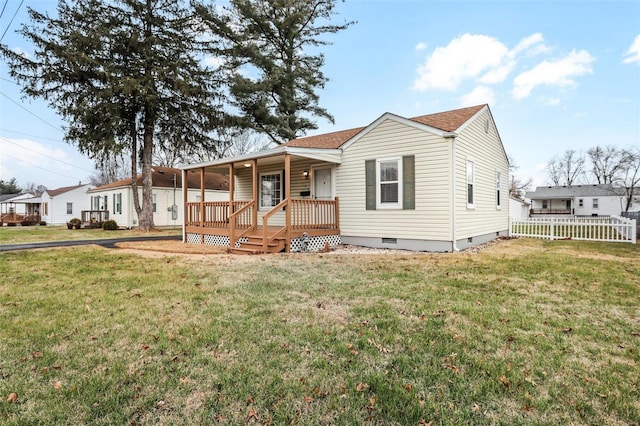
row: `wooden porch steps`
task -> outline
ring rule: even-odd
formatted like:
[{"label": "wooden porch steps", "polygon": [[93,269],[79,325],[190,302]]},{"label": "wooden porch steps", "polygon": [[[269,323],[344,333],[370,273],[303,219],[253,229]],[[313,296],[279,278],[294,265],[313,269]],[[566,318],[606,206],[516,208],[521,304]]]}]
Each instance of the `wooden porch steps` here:
[{"label": "wooden porch steps", "polygon": [[[262,254],[264,253],[263,246],[263,236],[248,236],[248,241],[240,243],[239,247],[229,249],[230,253],[242,255],[251,255]],[[285,238],[276,238],[275,240],[268,244],[266,253],[270,254],[275,253],[279,253],[285,249]]]}]

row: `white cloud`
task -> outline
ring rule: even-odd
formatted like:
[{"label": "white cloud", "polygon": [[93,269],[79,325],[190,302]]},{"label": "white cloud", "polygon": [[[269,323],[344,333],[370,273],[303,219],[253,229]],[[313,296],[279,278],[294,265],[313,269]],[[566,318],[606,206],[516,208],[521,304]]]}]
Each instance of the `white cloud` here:
[{"label": "white cloud", "polygon": [[623,61],[623,63],[627,63],[640,62],[640,35],[637,35],[629,48],[626,53],[627,57]]},{"label": "white cloud", "polygon": [[551,106],[555,106],[559,105],[561,101],[560,100],[559,98],[550,98],[547,102],[547,104]]},{"label": "white cloud", "polygon": [[452,40],[446,47],[437,47],[427,59],[424,65],[418,66],[418,77],[413,85],[416,90],[422,91],[432,88],[447,90],[455,90],[464,79],[475,77],[489,69],[497,67],[508,50],[503,44],[493,37],[482,35],[464,34]]},{"label": "white cloud", "polygon": [[514,80],[514,87],[511,94],[517,99],[522,99],[528,97],[533,89],[538,86],[542,85],[562,87],[576,85],[574,78],[583,75],[593,73],[591,65],[595,59],[590,53],[585,50],[578,51],[574,50],[565,57],[554,61],[543,61],[533,68],[518,75]]},{"label": "white cloud", "polygon": [[518,54],[524,53],[528,56],[549,50],[543,43],[543,36],[539,32],[523,38],[512,50],[496,38],[486,35],[463,34],[450,41],[447,46],[435,48],[431,55],[426,58],[425,63],[419,66],[417,70],[418,76],[414,83],[414,89],[420,91],[429,89],[454,90],[465,80],[473,79],[485,84],[495,84],[503,82],[516,67]]},{"label": "white cloud", "polygon": [[482,104],[488,104],[495,105],[496,99],[494,91],[490,88],[486,86],[478,86],[472,91],[465,95],[461,99],[461,107],[472,106]]},{"label": "white cloud", "polygon": [[419,42],[415,47],[416,52],[417,51],[421,51],[426,49],[427,48],[427,44],[423,42]]}]

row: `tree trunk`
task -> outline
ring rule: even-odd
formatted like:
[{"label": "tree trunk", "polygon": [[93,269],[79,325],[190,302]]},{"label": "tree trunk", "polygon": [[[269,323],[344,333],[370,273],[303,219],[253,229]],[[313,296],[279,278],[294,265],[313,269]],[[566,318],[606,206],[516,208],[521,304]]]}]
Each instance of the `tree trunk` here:
[{"label": "tree trunk", "polygon": [[147,111],[145,119],[145,124],[143,140],[142,163],[142,181],[143,185],[142,196],[142,208],[139,217],[139,229],[144,232],[148,232],[154,229],[153,213],[152,174],[153,133],[153,118],[150,117],[151,113]]}]

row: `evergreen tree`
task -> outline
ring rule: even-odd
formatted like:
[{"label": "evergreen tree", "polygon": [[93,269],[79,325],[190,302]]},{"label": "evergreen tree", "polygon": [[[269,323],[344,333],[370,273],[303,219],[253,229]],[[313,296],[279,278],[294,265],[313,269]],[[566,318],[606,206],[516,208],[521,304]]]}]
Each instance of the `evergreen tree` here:
[{"label": "evergreen tree", "polygon": [[18,185],[16,178],[14,178],[16,177],[12,178],[8,181],[0,180],[0,195],[11,194],[17,194],[21,193],[22,190]]},{"label": "evergreen tree", "polygon": [[322,71],[324,56],[320,53],[309,53],[315,47],[330,44],[320,37],[348,28],[353,22],[336,25],[329,22],[335,11],[336,0],[230,0],[229,6],[222,8],[200,6],[196,7],[212,34],[211,52],[221,60],[221,67],[228,72],[228,81],[232,104],[239,112],[235,123],[241,127],[250,127],[269,136],[272,141],[279,144],[303,135],[309,130],[318,128],[313,117],[323,117],[333,123],[333,116],[318,104],[319,97],[316,91],[323,88],[327,80]]},{"label": "evergreen tree", "polygon": [[[97,162],[126,154],[130,155],[134,200],[141,230],[147,231],[153,228],[151,177],[154,141],[161,138],[165,144],[169,140],[177,150],[192,145],[216,150],[216,142],[209,133],[219,125],[218,80],[212,69],[203,66],[199,36],[202,30],[192,8],[179,0],[59,0],[56,18],[30,9],[30,23],[22,25],[20,33],[35,45],[33,57],[22,56],[1,45],[1,53],[8,59],[10,73],[23,87],[23,91],[27,96],[44,98],[69,124],[64,138]],[[139,162],[142,169],[143,183],[141,204],[135,179]]]}]

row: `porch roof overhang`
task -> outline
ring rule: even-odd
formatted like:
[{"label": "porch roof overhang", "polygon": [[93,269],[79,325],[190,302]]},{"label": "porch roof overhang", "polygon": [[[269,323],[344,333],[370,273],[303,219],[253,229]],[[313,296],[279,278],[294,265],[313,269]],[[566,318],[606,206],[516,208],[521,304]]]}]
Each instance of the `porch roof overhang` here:
[{"label": "porch roof overhang", "polygon": [[208,162],[180,166],[181,169],[186,171],[200,169],[204,168],[208,171],[218,171],[227,170],[229,165],[232,164],[236,167],[240,167],[254,160],[258,162],[258,167],[262,164],[269,164],[278,161],[287,154],[298,157],[338,164],[342,161],[342,149],[329,149],[307,148],[284,146],[280,146],[269,150],[238,156],[219,159]]}]

